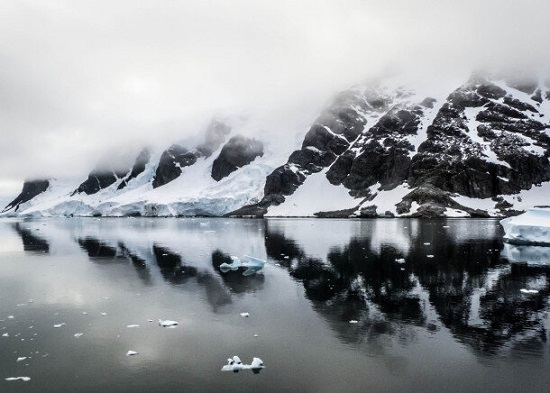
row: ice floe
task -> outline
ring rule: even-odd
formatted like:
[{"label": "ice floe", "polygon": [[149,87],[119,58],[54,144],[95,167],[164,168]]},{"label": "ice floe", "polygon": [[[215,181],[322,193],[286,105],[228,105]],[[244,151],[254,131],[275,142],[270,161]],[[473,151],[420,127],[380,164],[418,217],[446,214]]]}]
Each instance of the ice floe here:
[{"label": "ice floe", "polygon": [[523,244],[544,245],[550,246],[550,208],[539,208],[537,209],[530,209],[526,212],[518,216],[506,218],[500,221],[500,223],[504,229],[505,233],[504,239],[511,243]]},{"label": "ice floe", "polygon": [[228,359],[228,364],[224,365],[221,370],[225,372],[232,371],[236,373],[242,370],[250,370],[257,375],[261,370],[265,368],[263,362],[260,358],[254,357],[251,364],[243,364],[241,360],[238,356],[234,356]]},{"label": "ice floe", "polygon": [[540,291],[536,290],[522,288],[521,290],[520,288],[520,292],[524,294],[538,294],[539,292]]},{"label": "ice floe", "polygon": [[159,319],[159,325],[163,327],[167,327],[172,328],[177,326],[178,324],[178,322],[177,321],[167,320],[163,320]]},{"label": "ice floe", "polygon": [[248,256],[244,256],[242,262],[237,256],[231,256],[232,263],[230,264],[224,262],[220,266],[220,270],[224,273],[231,271],[235,271],[242,267],[247,269],[243,273],[244,276],[248,276],[253,274],[257,272],[263,268],[266,262],[263,260],[253,257]]},{"label": "ice floe", "polygon": [[17,377],[9,377],[4,379],[7,381],[15,381],[20,380],[26,382],[31,380],[31,378],[27,376],[21,376]]}]

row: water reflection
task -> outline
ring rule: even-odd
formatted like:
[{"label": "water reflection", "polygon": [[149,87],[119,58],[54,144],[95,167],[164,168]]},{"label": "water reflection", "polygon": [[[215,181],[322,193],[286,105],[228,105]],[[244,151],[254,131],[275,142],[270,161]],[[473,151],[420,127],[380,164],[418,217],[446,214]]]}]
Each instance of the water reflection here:
[{"label": "water reflection", "polygon": [[37,253],[49,253],[49,243],[44,239],[36,234],[39,228],[34,228],[35,234],[33,234],[32,230],[21,225],[21,223],[13,223],[13,228],[18,234],[21,238],[24,247],[24,251],[28,252]]},{"label": "water reflection", "polygon": [[[182,288],[197,285],[205,290],[207,300],[214,312],[222,312],[235,295],[264,291],[267,277],[261,272],[247,277],[240,271],[220,271],[220,264],[231,263],[230,255],[265,254],[270,264],[265,269],[283,269],[302,286],[314,310],[322,316],[341,340],[369,351],[384,351],[384,340],[389,338],[405,344],[415,341],[419,334],[431,335],[444,329],[478,356],[525,353],[535,355],[542,353],[546,344],[548,303],[550,292],[550,270],[547,265],[548,249],[503,245],[498,223],[488,220],[451,220],[447,221],[391,220],[336,221],[324,220],[203,220],[163,220],[136,219],[132,225],[124,225],[125,220],[97,225],[82,225],[77,232],[65,223],[57,225],[66,233],[65,241],[74,241],[93,263],[126,263],[138,273],[138,277],[148,286],[155,285],[157,275],[166,283]],[[13,224],[27,252],[50,252],[47,230],[38,238],[34,221]],[[535,260],[536,264],[516,263]],[[527,294],[522,289],[534,291]]]}]

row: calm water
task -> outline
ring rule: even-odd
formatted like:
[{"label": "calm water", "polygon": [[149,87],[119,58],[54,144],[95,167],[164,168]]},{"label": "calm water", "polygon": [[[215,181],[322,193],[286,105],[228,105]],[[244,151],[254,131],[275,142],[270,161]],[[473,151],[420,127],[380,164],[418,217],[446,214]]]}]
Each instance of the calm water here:
[{"label": "calm water", "polygon": [[[495,220],[349,220],[123,219],[73,219],[33,221],[0,221],[0,392],[115,392],[138,391],[227,392],[541,392],[550,390],[550,352],[548,343],[550,271],[545,264],[544,249],[503,248],[501,228]],[[263,270],[253,276],[243,276],[241,271],[222,273],[218,266],[232,256],[252,255],[269,261]],[[219,372],[227,358],[235,354],[248,364],[254,356],[261,357],[267,368],[257,375],[245,370],[237,374]],[[176,320],[180,324],[174,329],[159,327],[158,319]],[[30,376],[29,382],[4,378]],[[140,353],[135,356],[126,356],[128,349]],[[531,259],[537,264],[511,262]],[[538,293],[521,293],[524,288]]]}]

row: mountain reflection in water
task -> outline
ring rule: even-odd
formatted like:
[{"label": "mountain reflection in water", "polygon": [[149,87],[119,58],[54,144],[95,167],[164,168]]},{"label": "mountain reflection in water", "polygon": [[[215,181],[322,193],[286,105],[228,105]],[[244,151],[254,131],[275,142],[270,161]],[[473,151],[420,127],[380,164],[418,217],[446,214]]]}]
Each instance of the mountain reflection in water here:
[{"label": "mountain reflection in water", "polygon": [[[230,302],[233,294],[261,291],[266,279],[261,272],[246,278],[238,271],[221,272],[219,266],[235,254],[244,255],[233,247],[224,250],[218,239],[228,237],[226,244],[241,236],[241,245],[247,243],[246,251],[259,251],[260,257],[267,256],[268,262],[286,270],[291,277],[301,282],[315,310],[326,319],[339,338],[348,343],[373,345],[373,339],[386,335],[415,336],[406,334],[407,326],[422,327],[430,332],[445,328],[478,355],[490,355],[519,351],[526,346],[532,355],[544,350],[547,338],[546,316],[548,309],[550,268],[545,264],[511,263],[500,255],[503,245],[498,227],[493,220],[480,220],[473,226],[471,221],[364,220],[351,222],[315,220],[306,234],[298,229],[312,221],[259,220],[239,221],[216,220],[181,220],[169,225],[144,219],[136,226],[118,225],[112,221],[102,229],[102,224],[83,226],[77,232],[72,228],[65,240],[74,239],[91,260],[103,263],[130,262],[144,284],[153,285],[151,270],[156,269],[167,283],[184,286],[191,279],[205,290],[214,312]],[[12,225],[21,238],[25,251],[49,253],[47,230],[42,238],[36,235],[36,222],[18,222]],[[206,265],[186,257],[194,247],[204,247],[211,250],[200,255],[211,260]],[[535,289],[539,293],[523,294],[521,288]],[[67,223],[55,221],[57,229],[67,227]],[[331,236],[338,227],[343,227],[336,237]],[[350,320],[358,321],[358,326],[351,326]]]}]

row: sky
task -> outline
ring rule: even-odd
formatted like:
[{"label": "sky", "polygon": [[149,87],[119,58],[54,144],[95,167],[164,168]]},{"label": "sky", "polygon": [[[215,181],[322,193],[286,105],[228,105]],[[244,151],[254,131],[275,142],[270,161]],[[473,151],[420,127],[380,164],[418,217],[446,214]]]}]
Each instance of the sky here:
[{"label": "sky", "polygon": [[374,77],[400,72],[435,89],[447,84],[460,83],[474,70],[486,67],[547,68],[550,56],[548,49],[550,2],[531,0],[460,0],[401,0],[183,0],[179,1],[147,0],[50,0],[46,1],[0,0],[0,202],[17,196],[25,178],[48,177],[83,177],[104,157],[131,155],[144,145],[161,147],[198,134],[214,115],[236,111],[261,114],[281,138],[291,137],[293,119],[325,104],[337,92]]}]

